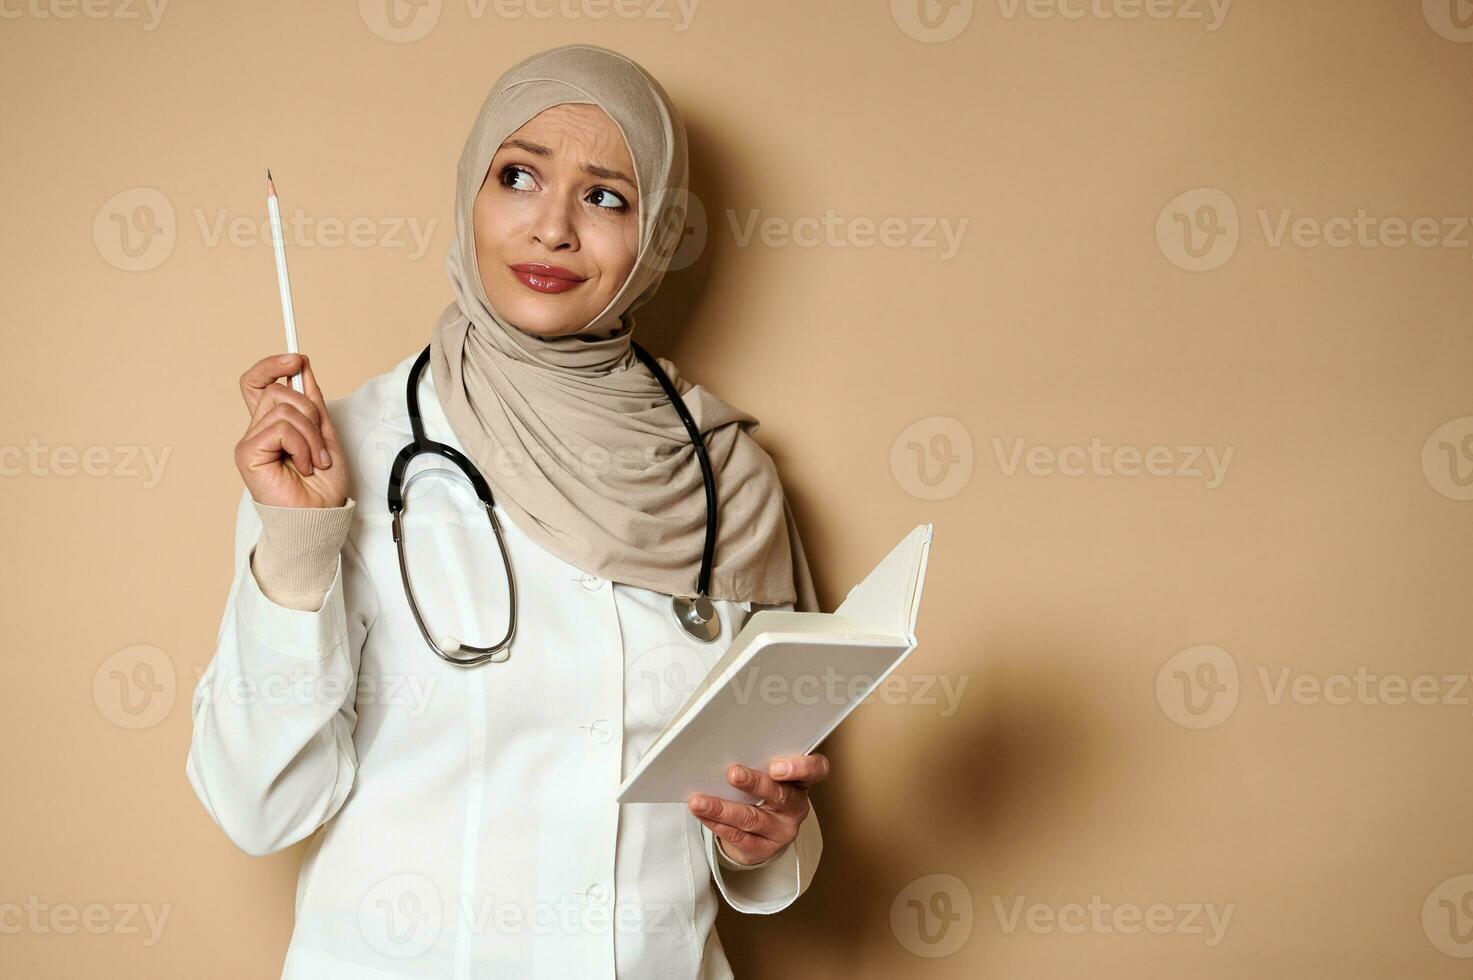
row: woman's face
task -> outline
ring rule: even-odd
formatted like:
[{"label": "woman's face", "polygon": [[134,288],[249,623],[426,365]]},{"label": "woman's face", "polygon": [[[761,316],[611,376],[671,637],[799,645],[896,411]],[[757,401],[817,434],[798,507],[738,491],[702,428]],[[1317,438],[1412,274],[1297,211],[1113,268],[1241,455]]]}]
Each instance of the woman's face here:
[{"label": "woman's face", "polygon": [[607,307],[633,269],[639,238],[638,196],[632,159],[618,127],[600,107],[583,104],[560,104],[544,110],[509,136],[497,150],[475,201],[473,220],[477,262],[485,295],[499,315],[524,332],[547,337],[577,333]]}]

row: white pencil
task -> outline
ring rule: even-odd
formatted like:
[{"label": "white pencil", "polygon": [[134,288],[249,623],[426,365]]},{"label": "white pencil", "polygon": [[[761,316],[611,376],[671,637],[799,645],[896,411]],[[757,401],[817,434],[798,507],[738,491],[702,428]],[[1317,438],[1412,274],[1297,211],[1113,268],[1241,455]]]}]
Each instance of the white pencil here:
[{"label": "white pencil", "polygon": [[[268,208],[283,317],[286,331],[287,351],[291,353],[299,353],[297,336],[278,201],[271,175],[268,168]],[[291,377],[291,387],[298,392],[304,392],[300,371]]]}]

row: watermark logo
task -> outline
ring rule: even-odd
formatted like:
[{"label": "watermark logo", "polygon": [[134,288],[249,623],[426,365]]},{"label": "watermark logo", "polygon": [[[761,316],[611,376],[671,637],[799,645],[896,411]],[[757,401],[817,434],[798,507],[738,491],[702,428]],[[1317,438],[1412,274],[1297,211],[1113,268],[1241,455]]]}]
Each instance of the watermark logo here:
[{"label": "watermark logo", "polygon": [[1108,21],[1118,20],[1131,21],[1143,18],[1160,21],[1201,22],[1207,33],[1214,33],[1222,28],[1233,0],[997,0],[997,6],[1004,19],[1013,21],[1021,12],[1031,19],[1079,21],[1085,20]]},{"label": "watermark logo", "polygon": [[392,672],[380,673],[361,670],[355,674],[325,673],[294,666],[287,670],[262,673],[217,675],[202,667],[197,668],[195,696],[200,703],[240,707],[263,706],[278,708],[301,707],[338,707],[350,701],[360,710],[376,705],[406,713],[409,718],[422,718],[432,701],[437,679],[435,675],[421,672]]},{"label": "watermark logo", "polygon": [[1450,419],[1437,428],[1424,443],[1421,458],[1423,472],[1430,485],[1442,496],[1459,501],[1473,500],[1473,415]]},{"label": "watermark logo", "polygon": [[891,0],[891,16],[900,30],[913,39],[926,43],[938,43],[951,40],[958,36],[970,23],[974,10],[974,0]]},{"label": "watermark logo", "polygon": [[[115,194],[98,209],[93,222],[93,241],[99,253],[110,265],[127,272],[143,272],[159,267],[173,254],[181,226],[170,198],[157,188],[137,187]],[[437,225],[437,218],[399,215],[314,216],[299,208],[282,213],[282,236],[291,249],[367,248],[404,251],[412,262],[427,254]],[[229,210],[193,208],[193,224],[203,247],[269,248],[275,237],[267,215],[232,215]]]},{"label": "watermark logo", "polygon": [[1281,666],[1275,672],[1260,664],[1256,671],[1267,705],[1278,707],[1287,703],[1303,706],[1399,706],[1409,704],[1425,706],[1469,706],[1473,674],[1430,674],[1375,673],[1365,665],[1358,665],[1353,673],[1339,672],[1320,675],[1295,671],[1291,666]]},{"label": "watermark logo", "polygon": [[[1008,440],[994,436],[989,440],[999,476],[1006,478],[1020,477],[1168,478],[1200,481],[1208,491],[1223,487],[1237,448],[1232,445],[1109,445],[1096,435],[1087,442],[1055,446],[1032,442],[1021,436]],[[935,415],[912,423],[893,440],[889,456],[892,475],[903,490],[920,499],[941,500],[955,495],[967,486],[973,472],[974,454],[971,435],[961,420]]]},{"label": "watermark logo", "polygon": [[940,958],[950,956],[962,949],[972,934],[974,919],[972,896],[965,883],[953,875],[938,873],[919,877],[901,890],[892,903],[890,911],[890,923],[893,934],[901,946],[914,955],[925,958]]},{"label": "watermark logo", "polygon": [[1240,239],[1239,217],[1236,205],[1227,193],[1217,188],[1201,187],[1183,192],[1169,201],[1159,214],[1156,225],[1156,239],[1162,254],[1173,264],[1186,271],[1201,272],[1214,270],[1226,264],[1236,252]]},{"label": "watermark logo", "polygon": [[473,935],[494,931],[499,936],[520,933],[542,936],[555,935],[607,935],[615,931],[627,935],[690,935],[692,921],[678,903],[638,903],[615,900],[614,890],[607,882],[591,882],[585,889],[534,902],[510,902],[488,895],[460,894],[458,905],[460,920]]},{"label": "watermark logo", "polygon": [[[1316,709],[1341,707],[1468,706],[1473,703],[1473,673],[1378,673],[1362,663],[1353,670],[1315,674],[1284,665],[1273,667],[1259,664],[1254,670],[1266,707],[1296,706]],[[1235,659],[1219,647],[1199,646],[1177,653],[1160,669],[1156,679],[1156,698],[1166,716],[1183,727],[1198,729],[1214,727],[1226,721],[1245,692]]]},{"label": "watermark logo", "polygon": [[877,702],[892,706],[919,706],[940,708],[938,717],[949,718],[955,715],[971,675],[889,673],[881,682],[874,674],[845,674],[830,665],[820,674],[804,673],[793,675],[783,672],[765,673],[754,663],[731,680],[730,689],[734,702],[743,705],[755,702],[765,705],[812,705],[822,703],[836,708],[865,706]]},{"label": "watermark logo", "polygon": [[1217,490],[1225,481],[1235,450],[1235,446],[1188,445],[1108,446],[1098,437],[1093,437],[1088,444],[1066,445],[1058,448],[1041,444],[1029,446],[1023,437],[1015,438],[1009,448],[1000,438],[993,437],[991,445],[1003,477],[1012,477],[1022,471],[1036,477],[1048,477],[1058,474],[1068,477],[1166,477],[1182,479],[1201,479],[1208,490]]},{"label": "watermark logo", "polygon": [[679,190],[665,206],[657,226],[663,243],[660,256],[668,255],[668,270],[673,271],[682,270],[695,263],[704,252],[709,236],[707,212],[699,197],[686,190]]},{"label": "watermark logo", "polygon": [[1240,685],[1237,664],[1233,657],[1221,647],[1210,645],[1199,645],[1180,651],[1167,660],[1158,671],[1155,688],[1158,704],[1169,719],[1182,727],[1198,730],[1212,728],[1222,724],[1232,715],[1238,704]]},{"label": "watermark logo", "polygon": [[46,902],[36,895],[31,895],[23,902],[0,902],[0,935],[73,935],[81,932],[92,935],[138,936],[142,946],[149,948],[156,946],[161,938],[173,908],[172,904],[94,902],[81,905],[69,902]]},{"label": "watermark logo", "polygon": [[139,22],[143,32],[148,33],[157,29],[170,0],[7,0],[0,3],[0,20],[16,20],[26,17],[38,20],[70,20],[82,17],[91,20],[111,20],[121,22]]},{"label": "watermark logo", "polygon": [[663,644],[640,653],[627,664],[625,686],[628,698],[627,707],[632,716],[656,734],[661,732],[690,697],[708,673],[708,665],[696,650],[685,644]]},{"label": "watermark logo", "polygon": [[140,480],[144,490],[159,486],[173,447],[133,446],[128,445],[110,446],[96,445],[81,447],[66,445],[47,446],[33,436],[24,445],[0,445],[0,477],[67,478],[79,475]]},{"label": "watermark logo", "polygon": [[[411,261],[416,261],[426,255],[438,221],[433,217],[422,219],[416,216],[311,216],[299,207],[281,215],[282,239],[290,249],[339,248],[346,246],[367,249],[404,250]],[[223,243],[236,248],[252,248],[275,242],[276,237],[268,216],[231,215],[226,209],[216,209],[211,215],[196,207],[193,213],[197,230],[205,247],[216,248]]]},{"label": "watermark logo", "polygon": [[442,12],[442,0],[359,0],[358,6],[360,17],[371,33],[386,41],[393,43],[409,43],[423,39],[433,30],[438,23]]},{"label": "watermark logo", "polygon": [[[663,266],[669,271],[677,271],[688,267],[696,262],[704,251],[709,235],[707,214],[703,203],[697,195],[685,189],[676,189],[668,194],[660,205],[658,213],[652,222],[651,243],[638,260],[642,266],[656,268]],[[640,229],[636,224],[627,229],[626,243],[631,252],[637,252]]]},{"label": "watermark logo", "polygon": [[878,218],[866,215],[842,215],[832,208],[826,208],[822,216],[805,215],[794,218],[764,213],[759,209],[749,207],[743,217],[733,208],[724,212],[738,248],[747,248],[754,242],[773,248],[871,248],[877,246],[892,249],[910,248],[937,252],[939,261],[950,261],[958,254],[970,222],[969,217],[891,215]]},{"label": "watermark logo", "polygon": [[360,932],[371,948],[388,958],[402,959],[421,955],[432,947],[438,938],[443,924],[443,911],[441,897],[434,883],[422,874],[404,873],[390,876],[381,880],[366,893],[360,904],[358,918]]},{"label": "watermark logo", "polygon": [[1425,19],[1435,33],[1447,40],[1460,43],[1473,42],[1473,4],[1466,0],[1423,0],[1422,5]]},{"label": "watermark logo", "polygon": [[177,237],[177,226],[173,205],[163,191],[150,187],[134,187],[117,193],[103,203],[95,215],[93,225],[93,239],[98,252],[108,263],[121,270],[129,272],[148,271],[162,264],[172,253]]},{"label": "watermark logo", "polygon": [[931,416],[915,421],[898,434],[891,446],[889,460],[892,475],[902,490],[921,500],[943,500],[960,493],[970,481],[974,464],[974,452],[970,432],[960,420],[944,416]]},{"label": "watermark logo", "polygon": [[1435,948],[1450,957],[1467,959],[1473,957],[1473,874],[1463,874],[1448,879],[1437,886],[1428,894],[1422,909],[1422,922],[1425,935]]},{"label": "watermark logo", "polygon": [[1095,894],[1088,903],[1069,902],[1056,905],[1039,902],[1028,902],[1026,896],[1018,895],[1006,904],[1001,896],[992,896],[992,902],[1001,933],[1012,936],[1021,929],[1036,935],[1061,934],[1132,935],[1145,931],[1155,935],[1202,936],[1206,947],[1215,947],[1223,941],[1236,906],[1230,902],[1219,908],[1215,903],[1182,902],[1178,903],[1155,902],[1145,906],[1131,902],[1110,902]]},{"label": "watermark logo", "polygon": [[[1410,247],[1421,250],[1473,250],[1473,219],[1466,215],[1414,215],[1376,214],[1364,206],[1323,216],[1304,213],[1293,207],[1256,207],[1251,212],[1255,220],[1247,227],[1255,227],[1267,249],[1399,250]],[[1158,247],[1171,263],[1187,271],[1204,272],[1218,269],[1232,258],[1248,228],[1241,226],[1238,208],[1231,197],[1217,188],[1196,188],[1172,198],[1158,216],[1156,230]]]},{"label": "watermark logo", "polygon": [[[676,33],[689,29],[701,0],[464,0],[465,12],[470,21],[481,21],[490,16],[502,21],[532,20],[537,23],[552,20],[601,22],[609,19],[669,22]],[[423,39],[437,27],[442,11],[442,0],[359,0],[359,16],[372,34],[390,43],[410,43]]]},{"label": "watermark logo", "polygon": [[93,697],[98,709],[107,720],[122,728],[135,730],[153,727],[165,719],[172,708],[176,694],[176,677],[173,663],[166,653],[157,647],[146,645],[136,645],[119,650],[104,660],[95,673],[93,680]]},{"label": "watermark logo", "polygon": [[[489,459],[476,459],[476,464],[487,478],[546,472],[550,466],[576,472],[588,479],[631,479],[646,474],[664,464],[669,455],[690,451],[677,446],[665,454],[655,446],[631,444],[609,446],[587,443],[576,447],[561,441],[552,446],[533,445],[530,449],[519,445],[499,444],[492,449]],[[350,458],[357,469],[386,480],[395,458],[412,442],[410,420],[402,409],[368,431],[358,442]],[[405,470],[405,492],[407,496],[411,482],[418,484],[422,473],[433,471],[435,477],[445,476],[447,483],[457,483],[465,491],[455,502],[464,503],[485,522],[484,510],[476,497],[472,486],[459,469],[440,457],[419,453]],[[459,449],[452,435],[450,444]],[[433,438],[437,433],[431,428],[429,435]]]}]

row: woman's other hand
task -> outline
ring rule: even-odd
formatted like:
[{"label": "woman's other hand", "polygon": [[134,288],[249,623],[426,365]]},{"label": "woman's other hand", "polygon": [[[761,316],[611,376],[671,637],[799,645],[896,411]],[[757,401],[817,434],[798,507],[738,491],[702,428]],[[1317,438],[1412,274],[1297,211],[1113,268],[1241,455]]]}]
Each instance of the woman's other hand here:
[{"label": "woman's other hand", "polygon": [[[261,359],[240,377],[240,391],[252,416],[246,432],[234,449],[236,465],[251,496],[259,503],[272,506],[329,508],[342,506],[347,502],[348,472],[345,455],[306,354],[281,354]],[[304,393],[296,392],[289,384],[278,381],[301,371]]]},{"label": "woman's other hand", "polygon": [[729,784],[762,800],[761,805],[750,805],[727,799],[694,794],[687,801],[691,812],[720,839],[718,846],[734,863],[750,865],[759,864],[781,851],[798,836],[799,828],[809,812],[807,788],[827,777],[830,770],[829,760],[821,752],[806,755],[782,756],[770,760],[766,774],[734,764],[727,771]]}]

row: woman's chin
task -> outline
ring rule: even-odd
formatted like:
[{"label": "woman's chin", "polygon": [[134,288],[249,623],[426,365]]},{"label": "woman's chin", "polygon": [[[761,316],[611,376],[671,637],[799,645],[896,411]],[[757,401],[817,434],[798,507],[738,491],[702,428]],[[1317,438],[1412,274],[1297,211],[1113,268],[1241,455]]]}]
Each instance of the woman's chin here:
[{"label": "woman's chin", "polygon": [[525,333],[546,339],[575,333],[589,322],[593,316],[570,316],[567,310],[549,310],[539,304],[519,304],[507,312],[507,321],[513,326]]}]

